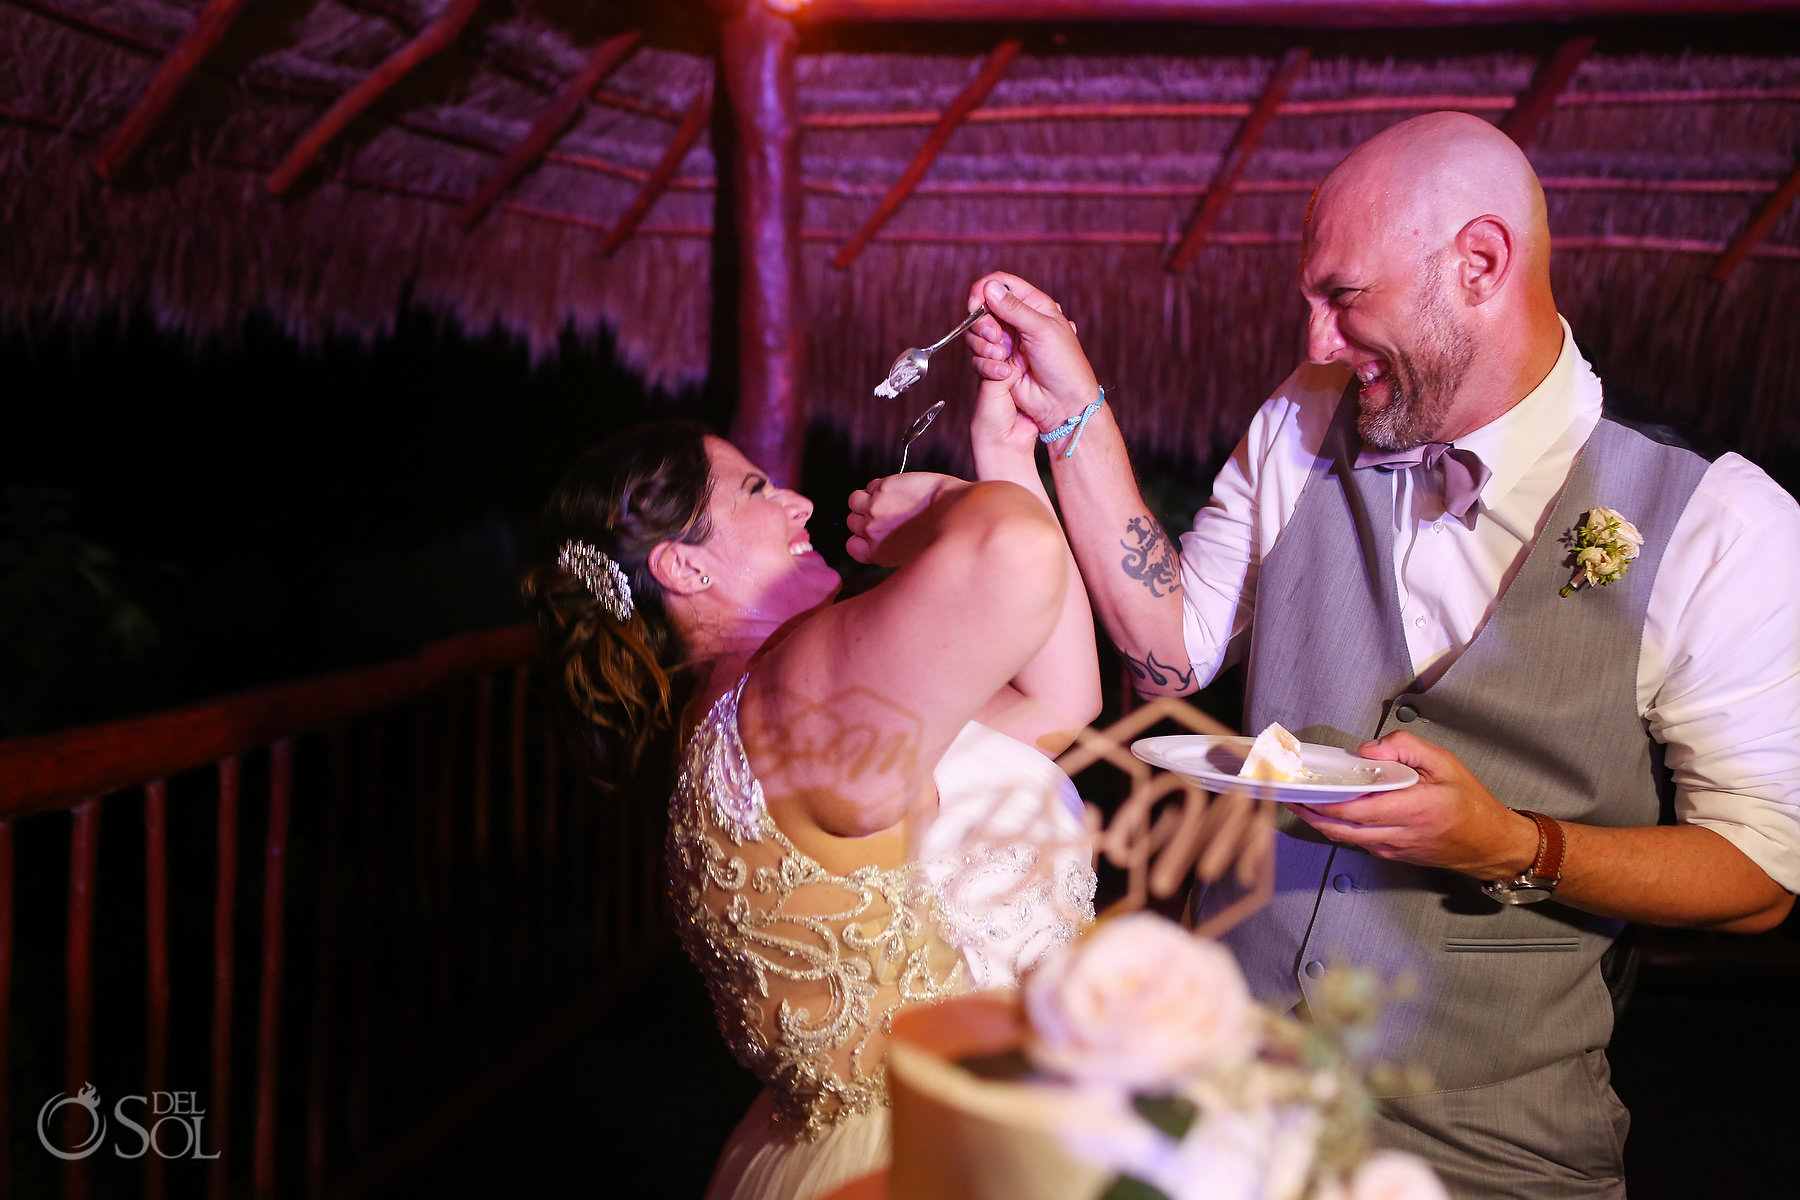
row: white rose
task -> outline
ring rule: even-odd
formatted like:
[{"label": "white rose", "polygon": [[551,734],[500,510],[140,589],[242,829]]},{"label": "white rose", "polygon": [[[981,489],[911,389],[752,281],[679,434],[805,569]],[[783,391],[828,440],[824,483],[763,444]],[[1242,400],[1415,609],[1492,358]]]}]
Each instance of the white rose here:
[{"label": "white rose", "polygon": [[1298,1200],[1313,1166],[1323,1119],[1317,1111],[1303,1105],[1282,1105],[1274,1111],[1272,1138],[1266,1164],[1265,1195],[1271,1200]]},{"label": "white rose", "polygon": [[1063,1111],[1055,1134],[1061,1149],[1073,1157],[1111,1173],[1149,1180],[1168,1176],[1178,1142],[1148,1122],[1133,1108],[1127,1095],[1121,1092],[1088,1090]]},{"label": "white rose", "polygon": [[1198,939],[1164,917],[1140,912],[1106,921],[1087,936],[1047,958],[1024,983],[1024,1002],[1033,1034],[1026,1051],[1035,1064],[1051,1072],[1083,1082],[1105,1083],[1138,1091],[1168,1085],[1196,1072],[1225,1070],[1245,1062],[1257,1049],[1256,1011],[1240,969],[1231,953],[1213,942]]},{"label": "white rose", "polygon": [[1622,564],[1621,558],[1599,547],[1588,547],[1578,552],[1576,560],[1591,582],[1595,582],[1619,569]]},{"label": "white rose", "polygon": [[1626,558],[1635,557],[1635,552],[1643,547],[1644,539],[1639,530],[1616,510],[1604,507],[1598,507],[1590,511],[1587,524],[1607,540],[1625,542],[1633,551]]},{"label": "white rose", "polygon": [[1089,1093],[1078,1117],[1072,1109],[1068,1121],[1057,1130],[1059,1143],[1064,1151],[1109,1173],[1145,1181],[1172,1200],[1274,1200],[1275,1194],[1268,1189],[1272,1140],[1270,1113],[1247,1113],[1227,1108],[1206,1112],[1181,1140],[1159,1131],[1136,1113],[1123,1093],[1109,1092],[1103,1103],[1099,1093]]},{"label": "white rose", "polygon": [[1228,1110],[1207,1113],[1182,1141],[1173,1156],[1165,1161],[1165,1169],[1143,1177],[1174,1200],[1264,1200],[1272,1194],[1267,1188],[1272,1134],[1266,1114],[1247,1114]]},{"label": "white rose", "polygon": [[1350,1183],[1349,1200],[1449,1200],[1449,1194],[1430,1166],[1423,1160],[1404,1152],[1383,1150],[1373,1154],[1356,1168]]}]

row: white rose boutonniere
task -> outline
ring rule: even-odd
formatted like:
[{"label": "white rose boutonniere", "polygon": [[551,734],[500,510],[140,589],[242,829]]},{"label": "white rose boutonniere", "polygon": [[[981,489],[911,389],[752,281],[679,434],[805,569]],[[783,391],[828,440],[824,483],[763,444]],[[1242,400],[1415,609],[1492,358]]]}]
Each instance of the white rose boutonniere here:
[{"label": "white rose boutonniere", "polygon": [[1622,578],[1644,544],[1644,538],[1637,528],[1617,511],[1606,507],[1596,507],[1588,512],[1582,522],[1563,539],[1572,548],[1575,573],[1571,580],[1560,589],[1560,596],[1567,597],[1583,585],[1604,586]]}]

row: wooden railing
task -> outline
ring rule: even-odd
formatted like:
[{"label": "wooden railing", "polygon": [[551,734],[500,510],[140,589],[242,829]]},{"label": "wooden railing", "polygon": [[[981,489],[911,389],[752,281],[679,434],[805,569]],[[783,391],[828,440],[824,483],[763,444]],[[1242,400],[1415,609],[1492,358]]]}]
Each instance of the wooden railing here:
[{"label": "wooden railing", "polygon": [[663,899],[656,806],[599,797],[559,751],[539,695],[536,635],[524,625],[449,639],[400,662],[242,693],[175,712],[0,743],[0,1195],[88,1194],[308,1196],[370,1194],[581,1028],[623,966],[659,939]]}]

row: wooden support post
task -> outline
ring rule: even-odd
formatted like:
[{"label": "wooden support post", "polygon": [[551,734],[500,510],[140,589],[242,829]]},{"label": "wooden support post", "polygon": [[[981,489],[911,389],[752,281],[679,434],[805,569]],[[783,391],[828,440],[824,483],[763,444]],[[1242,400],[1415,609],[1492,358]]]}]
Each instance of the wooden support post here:
[{"label": "wooden support post", "polygon": [[992,51],[972,82],[948,106],[915,156],[864,224],[838,251],[833,259],[833,265],[841,269],[849,266],[894,214],[916,187],[960,123],[993,90],[1021,49],[1021,43],[1014,40],[1003,42]]},{"label": "wooden support post", "polygon": [[711,112],[712,89],[710,83],[703,85],[692,101],[672,141],[657,165],[648,176],[638,193],[602,244],[600,251],[603,256],[609,256],[628,238],[664,191],[674,174],[705,128]]},{"label": "wooden support post", "polygon": [[1311,51],[1305,47],[1294,47],[1287,52],[1272,74],[1258,101],[1222,157],[1208,188],[1200,209],[1168,264],[1170,272],[1180,272],[1192,263],[1215,225],[1269,124],[1290,89],[1309,63]]},{"label": "wooden support post", "polygon": [[340,98],[300,141],[267,178],[266,187],[273,195],[283,195],[339,133],[411,72],[452,44],[475,14],[483,0],[453,0],[448,10],[349,92]]},{"label": "wooden support post", "polygon": [[116,179],[148,136],[165,117],[184,86],[232,26],[246,5],[247,0],[210,0],[193,25],[158,69],[146,90],[95,162],[95,172],[109,182]]},{"label": "wooden support post", "polygon": [[1721,283],[1727,280],[1737,267],[1756,247],[1780,218],[1800,195],[1800,168],[1797,168],[1759,211],[1756,216],[1738,237],[1733,240],[1708,274],[1713,280]]},{"label": "wooden support post", "polygon": [[720,76],[729,102],[734,139],[731,167],[736,196],[733,216],[741,259],[738,316],[739,399],[731,433],[736,445],[784,486],[797,483],[802,453],[805,415],[800,381],[805,343],[801,249],[802,192],[796,76],[797,34],[791,21],[751,2],[722,27]]},{"label": "wooden support post", "polygon": [[1597,43],[1593,36],[1580,36],[1564,42],[1540,68],[1512,111],[1501,124],[1501,128],[1522,148],[1529,143],[1584,59]]},{"label": "wooden support post", "polygon": [[581,72],[564,89],[523,138],[457,214],[457,222],[465,230],[479,223],[498,198],[520,177],[536,165],[604,78],[628,56],[641,38],[641,33],[633,31],[616,35],[603,41],[595,50]]}]

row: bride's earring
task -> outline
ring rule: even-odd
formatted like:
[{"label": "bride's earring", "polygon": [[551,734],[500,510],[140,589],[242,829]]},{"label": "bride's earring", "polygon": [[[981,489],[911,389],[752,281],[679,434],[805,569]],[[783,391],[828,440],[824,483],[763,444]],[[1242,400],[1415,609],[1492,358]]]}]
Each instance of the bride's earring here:
[{"label": "bride's earring", "polygon": [[699,581],[702,586],[710,586],[710,580],[709,576],[702,574]]}]

